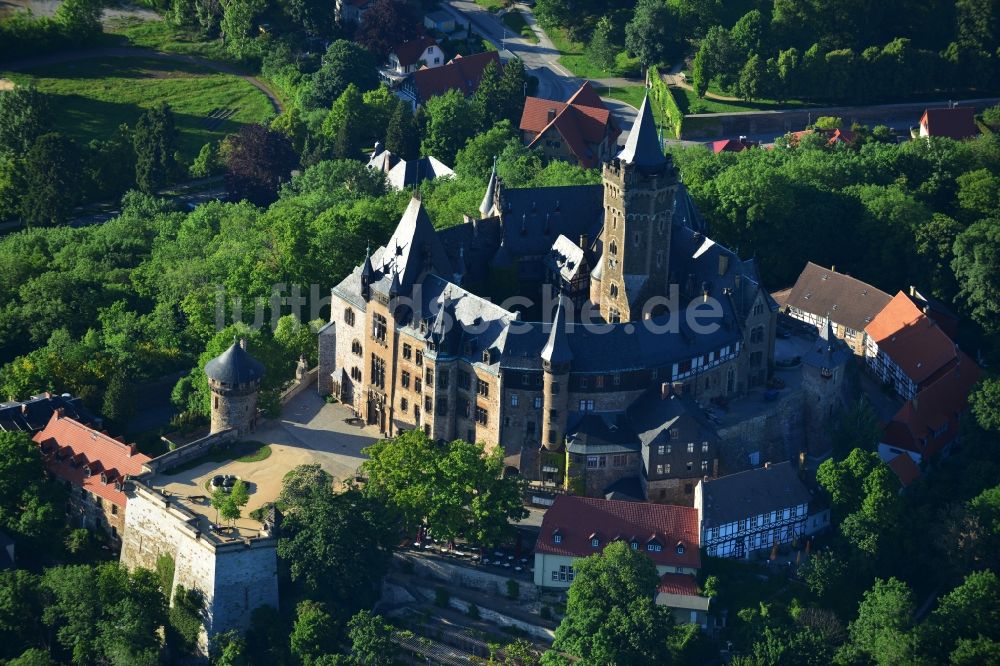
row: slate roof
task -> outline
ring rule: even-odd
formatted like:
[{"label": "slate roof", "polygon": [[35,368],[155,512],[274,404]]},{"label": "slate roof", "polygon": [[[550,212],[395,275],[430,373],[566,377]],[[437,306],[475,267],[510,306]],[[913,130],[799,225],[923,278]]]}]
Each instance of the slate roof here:
[{"label": "slate roof", "polygon": [[805,364],[822,369],[832,369],[841,366],[853,357],[853,353],[844,341],[836,337],[832,329],[832,321],[827,317],[826,325],[820,328],[819,334],[812,346],[802,359]]},{"label": "slate roof", "polygon": [[423,36],[403,43],[397,46],[393,52],[402,67],[408,67],[418,62],[420,58],[427,49],[433,46],[438,46],[436,41],[433,37]]},{"label": "slate roof", "polygon": [[705,416],[703,411],[691,397],[671,393],[668,397],[663,398],[660,390],[649,390],[628,408],[629,419],[643,445],[647,447],[669,439],[669,430],[682,419],[691,419],[701,431],[699,438],[703,441],[714,441],[718,439],[718,433]]},{"label": "slate roof", "polygon": [[501,65],[498,53],[493,50],[464,57],[458,55],[443,66],[418,70],[411,75],[412,82],[417,94],[417,103],[423,103],[434,96],[443,94],[449,90],[457,89],[467,96],[473,94],[478,88],[484,69],[489,62],[493,62],[499,69]]},{"label": "slate roof", "polygon": [[136,452],[134,447],[88,427],[72,418],[55,412],[44,429],[34,435],[33,440],[41,447],[46,466],[50,473],[121,507],[126,505],[126,495],[115,486],[126,476],[135,476],[142,473],[142,465],[150,460],[149,456]]},{"label": "slate roof", "polygon": [[973,137],[978,134],[978,129],[975,123],[975,109],[971,107],[955,107],[951,108],[944,108],[926,109],[921,117],[920,124],[926,127],[928,136],[937,137],[947,137],[957,140]]},{"label": "slate roof", "polygon": [[228,385],[237,385],[260,380],[264,374],[264,366],[250,355],[237,340],[228,349],[218,356],[210,360],[205,367],[205,372],[209,379]]},{"label": "slate roof", "polygon": [[540,355],[541,359],[554,366],[570,363],[573,359],[573,354],[567,340],[566,322],[567,316],[567,310],[570,306],[567,297],[560,292],[558,299],[555,316],[550,328],[549,334],[546,343],[543,347]]},{"label": "slate roof", "polygon": [[408,293],[424,268],[424,255],[428,256],[430,263],[428,267],[438,275],[449,276],[454,272],[449,259],[420,200],[412,197],[393,234],[385,246],[376,251],[371,260],[376,273],[376,281],[373,286],[377,285],[380,291],[387,294],[392,279],[391,271],[399,272],[399,280],[404,293]]},{"label": "slate roof", "polygon": [[924,382],[940,371],[956,362],[958,353],[956,345],[938,325],[935,320],[925,315],[906,293],[900,291],[878,314],[864,330],[878,344],[879,350],[887,354],[903,371],[907,376],[917,384]]},{"label": "slate roof", "polygon": [[701,482],[703,493],[702,529],[724,525],[740,519],[810,502],[812,495],[801,480],[795,467],[789,462],[782,462]]},{"label": "slate roof", "polygon": [[925,459],[934,455],[944,448],[959,435],[959,418],[968,406],[968,396],[980,376],[980,369],[966,354],[959,352],[958,362],[941,376],[917,393],[914,398],[904,403],[887,426],[881,439],[884,444],[918,453]]},{"label": "slate roof", "polygon": [[548,253],[559,234],[575,240],[585,233],[592,240],[598,236],[603,225],[603,188],[599,185],[584,185],[535,188],[511,188],[501,187],[499,194],[500,215],[504,224],[503,244],[512,255],[541,257]]},{"label": "slate roof", "polygon": [[786,299],[786,305],[822,317],[829,315],[833,321],[859,332],[863,330],[892,299],[890,295],[856,278],[808,262]]},{"label": "slate roof", "polygon": [[0,431],[23,432],[31,433],[44,429],[57,409],[62,409],[64,414],[86,424],[92,424],[99,421],[83,404],[82,400],[67,394],[57,395],[48,393],[33,396],[25,401],[11,401],[0,403]]},{"label": "slate roof", "polygon": [[[605,412],[570,412],[567,418],[567,448],[570,453],[580,455],[606,455],[620,453],[639,452],[640,442],[628,419],[620,412],[609,413]],[[641,492],[637,497],[642,497]]]},{"label": "slate roof", "polygon": [[583,249],[572,240],[561,234],[556,239],[546,259],[547,266],[560,275],[561,279],[567,283],[570,283],[577,278],[581,269],[585,264],[585,254]]},{"label": "slate roof", "polygon": [[606,487],[603,491],[604,498],[608,500],[614,500],[640,502],[644,501],[644,494],[641,482],[638,476],[629,476],[615,481]]},{"label": "slate roof", "polygon": [[[536,552],[573,557],[585,557],[600,551],[609,543],[618,539],[637,543],[639,552],[647,555],[658,566],[676,566],[700,568],[700,542],[697,511],[691,507],[558,495],[550,508],[546,511],[535,547]],[[655,540],[663,549],[658,552],[647,551],[647,544]],[[595,537],[599,539],[599,546],[595,549],[590,542]],[[561,543],[555,543],[552,536],[557,533],[561,536]],[[683,553],[678,553],[678,544],[683,545]]]},{"label": "slate roof", "polygon": [[526,98],[519,126],[521,130],[536,134],[527,147],[534,148],[548,130],[553,129],[560,134],[570,150],[584,168],[592,168],[598,165],[599,156],[590,146],[602,144],[606,137],[612,145],[621,132],[614,123],[611,114],[592,87],[589,81],[585,81],[566,103],[533,97]]},{"label": "slate roof", "polygon": [[667,165],[669,161],[662,151],[652,111],[649,106],[648,94],[644,99],[628,136],[624,149],[618,154],[618,158],[625,162],[646,170],[657,170]]}]

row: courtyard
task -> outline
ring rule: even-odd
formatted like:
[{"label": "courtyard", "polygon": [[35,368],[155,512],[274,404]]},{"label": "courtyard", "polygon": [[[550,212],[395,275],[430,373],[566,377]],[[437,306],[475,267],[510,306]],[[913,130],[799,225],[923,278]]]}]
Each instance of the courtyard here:
[{"label": "courtyard", "polygon": [[223,463],[208,461],[172,474],[168,472],[155,475],[148,480],[155,487],[182,501],[184,505],[205,517],[210,524],[218,520],[210,501],[210,480],[217,475],[233,475],[246,482],[250,491],[250,499],[235,526],[242,535],[249,536],[259,531],[260,523],[248,517],[251,511],[275,500],[280,492],[285,475],[299,465],[318,464],[333,476],[338,485],[354,478],[364,457],[361,451],[380,437],[377,428],[359,425],[350,409],[340,404],[328,404],[312,390],[307,390],[290,400],[284,407],[280,418],[265,422],[248,438],[269,446],[272,453],[266,459],[253,462],[230,460]]}]

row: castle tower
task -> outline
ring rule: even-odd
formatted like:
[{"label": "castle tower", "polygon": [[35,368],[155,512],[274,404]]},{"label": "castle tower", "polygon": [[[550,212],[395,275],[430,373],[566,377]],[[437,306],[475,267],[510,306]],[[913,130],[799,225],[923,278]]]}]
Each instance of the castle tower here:
[{"label": "castle tower", "polygon": [[557,451],[561,449],[566,427],[569,389],[568,382],[570,368],[573,357],[567,337],[567,311],[571,306],[565,294],[560,292],[555,317],[552,323],[548,339],[541,352],[541,358],[543,362],[543,393],[542,444],[543,448],[550,451]]},{"label": "castle tower", "polygon": [[257,416],[257,401],[261,380],[264,374],[264,367],[246,351],[246,340],[235,341],[225,352],[206,363],[205,369],[211,394],[211,434],[230,428],[235,428],[241,437],[255,429]]},{"label": "castle tower", "polygon": [[828,316],[825,325],[820,330],[820,334],[811,350],[803,357],[802,370],[802,385],[805,395],[805,427],[807,452],[812,456],[818,456],[829,450],[832,443],[830,439],[831,422],[842,406],[847,363],[853,354],[844,341],[835,336]]},{"label": "castle tower", "polygon": [[616,158],[603,166],[604,202],[603,252],[599,292],[599,306],[602,317],[609,322],[636,320],[642,316],[643,301],[650,296],[669,294],[669,262],[672,225],[677,185],[677,175],[671,159],[662,153],[648,98],[643,101],[624,148]]}]

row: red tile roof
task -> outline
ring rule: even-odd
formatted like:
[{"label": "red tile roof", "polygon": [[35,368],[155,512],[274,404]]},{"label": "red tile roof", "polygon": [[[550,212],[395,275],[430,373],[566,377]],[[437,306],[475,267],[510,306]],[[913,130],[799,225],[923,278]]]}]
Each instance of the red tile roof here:
[{"label": "red tile roof", "polygon": [[498,52],[490,51],[463,57],[459,55],[441,67],[421,69],[413,73],[412,79],[420,104],[435,96],[440,95],[452,89],[457,89],[467,96],[473,94],[479,86],[484,69],[489,62],[493,62],[497,67],[501,66]]},{"label": "red tile roof", "polygon": [[404,67],[408,67],[418,62],[426,49],[433,46],[437,46],[437,42],[434,38],[425,36],[405,42],[396,47],[393,51],[400,65]]},{"label": "red tile roof", "polygon": [[944,331],[915,304],[906,293],[900,291],[875,317],[864,330],[878,345],[880,350],[886,353],[903,371],[909,378],[919,385],[955,363],[958,351],[955,344]]},{"label": "red tile roof", "polygon": [[918,466],[908,454],[903,453],[898,455],[889,461],[888,466],[898,477],[902,486],[907,487],[914,481],[920,477],[921,473]]},{"label": "red tile roof", "polygon": [[73,419],[56,412],[45,428],[34,435],[33,440],[41,446],[46,465],[50,473],[75,485],[80,486],[100,497],[122,507],[126,505],[126,496],[114,485],[126,475],[137,475],[142,473],[142,464],[150,460],[148,456],[135,452],[134,447],[88,427]]},{"label": "red tile roof", "polygon": [[975,110],[972,106],[948,108],[926,109],[920,121],[920,125],[924,128],[928,136],[941,137],[947,137],[958,140],[976,136],[979,132],[974,120]]},{"label": "red tile roof", "polygon": [[966,410],[968,396],[979,377],[979,367],[965,354],[960,351],[957,363],[903,405],[883,432],[882,443],[894,447],[918,453],[925,459],[934,455],[951,443],[958,436],[960,414]]},{"label": "red tile roof", "polygon": [[693,596],[699,596],[699,589],[695,577],[689,574],[667,573],[661,577],[658,592],[670,594]]},{"label": "red tile roof", "polygon": [[[700,545],[697,510],[689,507],[560,495],[545,514],[536,546],[536,552],[574,557],[584,557],[601,551],[608,543],[620,539],[629,543],[636,541],[639,550],[650,557],[657,566],[678,566],[700,568]],[[654,540],[662,547],[660,551],[649,551],[646,546]],[[599,538],[599,545],[596,549],[592,545],[592,538]],[[560,543],[555,543],[554,537],[557,533],[561,538]],[[682,546],[683,553],[678,552],[678,545]]]},{"label": "red tile roof", "polygon": [[759,146],[759,142],[746,140],[734,139],[728,139],[711,142],[710,145],[715,154],[723,152],[741,152],[750,148]]},{"label": "red tile roof", "polygon": [[526,97],[520,124],[520,130],[536,134],[528,147],[533,147],[550,128],[555,129],[563,138],[572,153],[584,168],[592,168],[598,164],[599,156],[587,144],[599,145],[607,138],[610,144],[622,133],[614,123],[608,110],[589,82],[585,81],[566,103],[532,97]]}]

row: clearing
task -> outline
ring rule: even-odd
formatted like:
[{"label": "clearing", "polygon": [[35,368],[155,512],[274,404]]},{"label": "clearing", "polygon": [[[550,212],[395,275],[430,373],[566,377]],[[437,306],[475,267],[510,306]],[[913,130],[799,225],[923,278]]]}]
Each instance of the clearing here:
[{"label": "clearing", "polygon": [[184,160],[191,161],[205,143],[218,140],[239,130],[242,125],[261,121],[272,115],[273,109],[266,95],[240,77],[187,63],[140,57],[109,57],[80,60],[0,74],[20,85],[33,82],[39,90],[56,98],[52,104],[57,114],[52,127],[81,142],[109,136],[123,123],[133,125],[144,110],[165,101],[172,107],[179,135],[179,149]]}]

